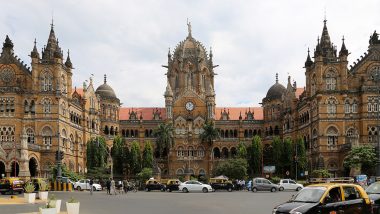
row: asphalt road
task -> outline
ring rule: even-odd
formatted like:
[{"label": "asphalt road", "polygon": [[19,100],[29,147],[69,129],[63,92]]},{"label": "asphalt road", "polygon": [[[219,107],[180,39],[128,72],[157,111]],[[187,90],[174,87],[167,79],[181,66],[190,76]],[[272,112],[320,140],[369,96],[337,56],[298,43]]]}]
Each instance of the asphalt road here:
[{"label": "asphalt road", "polygon": [[[80,201],[80,214],[112,214],[116,213],[137,214],[146,214],[150,213],[159,214],[198,214],[202,213],[213,214],[271,214],[273,207],[288,200],[296,192],[278,192],[274,193],[268,192],[262,192],[254,193],[245,191],[231,192],[198,193],[164,192],[138,192],[136,193],[130,192],[126,195],[108,195],[104,192],[95,192],[91,197],[90,193],[85,191],[81,192],[76,191],[74,192],[49,192],[54,194],[58,199],[62,199],[61,211],[66,211],[66,207],[65,202],[72,197]],[[26,213],[37,212],[41,204],[33,205],[0,205],[0,214]],[[8,196],[0,196],[1,197],[10,197]]]}]

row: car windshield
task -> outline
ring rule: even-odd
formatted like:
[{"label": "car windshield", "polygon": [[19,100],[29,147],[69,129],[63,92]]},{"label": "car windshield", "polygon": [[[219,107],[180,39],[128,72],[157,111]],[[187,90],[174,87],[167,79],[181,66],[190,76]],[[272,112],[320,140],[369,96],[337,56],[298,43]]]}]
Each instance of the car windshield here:
[{"label": "car windshield", "polygon": [[367,194],[380,194],[380,183],[374,183],[370,185],[366,190]]},{"label": "car windshield", "polygon": [[317,202],[319,201],[326,190],[326,188],[324,187],[307,187],[302,190],[296,195],[291,199],[291,201],[296,202]]}]

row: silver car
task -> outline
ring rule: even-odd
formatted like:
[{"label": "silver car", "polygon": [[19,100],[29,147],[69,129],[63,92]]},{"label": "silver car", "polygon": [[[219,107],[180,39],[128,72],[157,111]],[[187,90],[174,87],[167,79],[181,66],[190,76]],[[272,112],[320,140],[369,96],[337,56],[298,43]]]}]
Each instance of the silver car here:
[{"label": "silver car", "polygon": [[278,191],[279,187],[278,185],[271,182],[267,179],[263,178],[254,178],[252,181],[252,192],[263,191],[269,191],[274,192]]}]

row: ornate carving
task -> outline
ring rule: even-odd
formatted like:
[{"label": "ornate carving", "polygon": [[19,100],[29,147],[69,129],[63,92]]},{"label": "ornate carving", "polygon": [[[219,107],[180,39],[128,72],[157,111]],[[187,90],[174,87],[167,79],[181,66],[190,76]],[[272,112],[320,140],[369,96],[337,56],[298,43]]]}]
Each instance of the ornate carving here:
[{"label": "ornate carving", "polygon": [[4,83],[8,83],[12,82],[15,78],[15,70],[14,72],[13,68],[9,67],[7,67],[3,68],[0,72],[0,78]]}]

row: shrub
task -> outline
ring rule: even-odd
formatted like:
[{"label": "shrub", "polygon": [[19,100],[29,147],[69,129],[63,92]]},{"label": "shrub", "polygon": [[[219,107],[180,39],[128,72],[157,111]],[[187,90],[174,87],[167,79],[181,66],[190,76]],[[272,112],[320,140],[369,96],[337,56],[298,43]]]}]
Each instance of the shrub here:
[{"label": "shrub", "polygon": [[315,170],[311,173],[311,177],[316,178],[327,178],[331,177],[331,174],[325,169],[318,169],[320,170]]},{"label": "shrub", "polygon": [[26,193],[33,193],[35,189],[35,187],[33,183],[31,182],[27,182],[24,187]]},{"label": "shrub", "polygon": [[40,180],[39,187],[39,191],[48,191],[49,190],[49,186],[48,186],[47,182],[46,182],[42,180],[41,182]]},{"label": "shrub", "polygon": [[278,184],[279,183],[281,178],[277,177],[273,176],[275,177],[271,177],[270,179],[273,183]]}]

